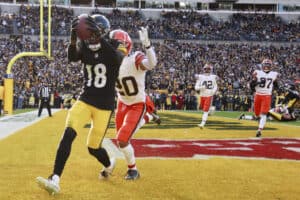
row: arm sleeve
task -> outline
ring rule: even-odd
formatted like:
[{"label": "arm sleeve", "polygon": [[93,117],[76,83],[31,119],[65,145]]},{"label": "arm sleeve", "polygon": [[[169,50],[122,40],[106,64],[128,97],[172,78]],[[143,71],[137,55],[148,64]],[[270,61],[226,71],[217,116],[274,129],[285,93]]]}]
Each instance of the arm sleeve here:
[{"label": "arm sleeve", "polygon": [[146,49],[146,58],[142,60],[142,62],[143,66],[149,70],[152,70],[157,64],[157,58],[154,50],[153,47],[148,48],[150,49]]},{"label": "arm sleeve", "polygon": [[214,82],[213,92],[212,90],[212,95],[215,95],[216,91],[217,93],[218,87],[216,79]]},{"label": "arm sleeve", "polygon": [[201,89],[201,82],[199,78],[196,82],[195,86],[195,90],[198,91]]},{"label": "arm sleeve", "polygon": [[254,91],[257,84],[257,81],[255,80],[251,80],[250,84],[250,88],[253,92]]},{"label": "arm sleeve", "polygon": [[80,57],[80,54],[79,50],[78,50],[76,45],[69,45],[68,50],[68,58],[69,62],[75,62],[79,61]]},{"label": "arm sleeve", "polygon": [[279,90],[279,86],[277,81],[276,80],[273,82],[273,86],[274,90]]}]

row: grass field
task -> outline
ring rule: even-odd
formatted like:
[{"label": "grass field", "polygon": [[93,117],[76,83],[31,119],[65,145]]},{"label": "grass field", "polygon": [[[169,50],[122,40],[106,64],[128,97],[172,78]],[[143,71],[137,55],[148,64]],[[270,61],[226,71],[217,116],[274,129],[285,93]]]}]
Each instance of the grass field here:
[{"label": "grass field", "polygon": [[[63,131],[66,111],[64,110],[54,114],[53,118],[46,118],[31,126],[23,129],[10,137],[0,141],[0,200],[45,200],[49,199],[70,200],[127,199],[171,199],[186,200],[190,199],[213,200],[226,199],[230,200],[259,199],[265,200],[272,199],[295,200],[300,199],[300,157],[300,152],[281,151],[278,146],[266,145],[269,140],[275,138],[273,142],[291,146],[285,148],[298,149],[300,141],[300,132],[299,121],[294,124],[268,122],[263,134],[264,139],[258,140],[254,138],[258,122],[237,120],[240,113],[229,113],[217,112],[214,116],[210,116],[206,127],[202,130],[196,126],[200,120],[201,114],[194,112],[185,112],[167,111],[159,113],[162,119],[162,125],[150,124],[143,127],[134,137],[133,144],[136,149],[137,157],[137,165],[142,176],[139,180],[129,182],[122,179],[126,172],[126,165],[124,159],[117,157],[117,166],[111,179],[104,181],[98,180],[98,174],[102,167],[88,153],[85,143],[88,129],[83,127],[73,145],[71,154],[61,180],[61,193],[56,196],[50,196],[38,187],[35,181],[36,176],[42,176],[46,177],[51,173],[56,149]],[[237,146],[230,146],[230,153],[226,156],[218,154],[218,150],[208,151],[207,147],[219,142],[225,145],[230,143],[237,140],[241,144],[246,144],[238,152],[242,154],[232,154]],[[258,143],[255,153],[251,156],[241,156],[245,152],[249,152],[247,148],[252,147],[250,143]],[[115,138],[114,124],[112,122],[107,133],[107,138]],[[202,153],[198,155],[188,156],[191,152],[196,152],[196,148]],[[185,143],[181,147],[179,143],[170,146],[172,141]],[[162,148],[150,151],[151,147],[156,145]],[[269,151],[269,157],[260,156]],[[191,148],[185,148],[191,144]],[[147,147],[149,151],[143,151]],[[284,156],[277,158],[279,154]],[[138,144],[142,141],[147,143]]]}]

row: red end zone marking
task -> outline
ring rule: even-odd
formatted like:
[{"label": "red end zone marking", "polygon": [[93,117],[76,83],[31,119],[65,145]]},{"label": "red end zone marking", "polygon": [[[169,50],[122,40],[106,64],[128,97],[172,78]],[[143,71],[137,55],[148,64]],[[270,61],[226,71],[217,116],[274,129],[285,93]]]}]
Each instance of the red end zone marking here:
[{"label": "red end zone marking", "polygon": [[[149,139],[132,139],[130,143],[134,146],[135,150],[136,157],[161,157],[172,158],[176,157],[185,158],[190,158],[198,154],[203,155],[226,156],[251,157],[264,158],[281,159],[285,159],[300,160],[300,139],[293,139],[281,138],[271,139],[265,138],[267,139],[255,140],[244,139],[242,140],[171,140]],[[115,140],[112,141],[116,144]]]}]

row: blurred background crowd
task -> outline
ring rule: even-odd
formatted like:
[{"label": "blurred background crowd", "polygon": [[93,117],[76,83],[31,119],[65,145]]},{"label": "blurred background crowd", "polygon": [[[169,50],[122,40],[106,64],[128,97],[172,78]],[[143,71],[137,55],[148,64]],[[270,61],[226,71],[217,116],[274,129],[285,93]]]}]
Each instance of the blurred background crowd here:
[{"label": "blurred background crowd", "polygon": [[[147,73],[146,80],[147,93],[152,97],[158,109],[178,109],[197,110],[198,104],[197,95],[194,90],[195,74],[201,73],[205,62],[211,62],[214,67],[213,72],[219,76],[219,88],[213,103],[217,110],[241,110],[246,111],[251,109],[253,99],[249,84],[252,72],[259,67],[263,58],[271,58],[274,63],[273,70],[280,72],[280,84],[292,79],[295,83],[300,80],[300,17],[295,21],[285,21],[274,14],[263,14],[259,13],[245,14],[232,14],[228,21],[214,20],[210,15],[191,11],[166,12],[162,10],[158,19],[146,18],[140,11],[121,11],[115,8],[111,13],[105,14],[111,23],[112,29],[121,28],[128,32],[135,42],[134,49],[142,50],[138,42],[137,31],[142,26],[148,26],[149,32],[158,57],[158,66],[153,70]],[[67,63],[67,47],[69,40],[70,23],[74,17],[73,9],[53,6],[52,23],[52,49],[53,61],[40,57],[28,57],[18,60],[13,67],[14,84],[14,108],[36,107],[38,103],[38,91],[41,83],[46,83],[51,86],[53,93],[53,107],[61,107],[61,102],[68,104],[69,100],[79,94],[82,83],[81,67],[80,63]],[[39,51],[39,45],[38,36],[39,32],[39,8],[28,5],[22,5],[18,13],[1,13],[0,20],[0,79],[4,77],[8,61],[19,52],[28,51]],[[274,102],[280,93],[274,94]],[[98,8],[91,13],[99,12]],[[44,26],[47,31],[47,20]]]}]

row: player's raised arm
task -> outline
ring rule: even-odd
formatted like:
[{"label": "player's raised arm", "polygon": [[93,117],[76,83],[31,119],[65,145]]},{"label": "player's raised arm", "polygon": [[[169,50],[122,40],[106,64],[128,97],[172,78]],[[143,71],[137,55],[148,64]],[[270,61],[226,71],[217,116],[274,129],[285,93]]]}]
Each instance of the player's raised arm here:
[{"label": "player's raised arm", "polygon": [[218,78],[219,80],[218,76],[215,76],[215,79],[213,81],[213,86],[212,95],[215,95],[218,89]]},{"label": "player's raised arm", "polygon": [[141,64],[141,68],[145,70],[150,70],[154,68],[157,64],[157,58],[153,47],[151,44],[149,37],[147,28],[143,27],[142,26],[140,31],[139,29],[139,38],[142,44],[142,45],[146,52],[146,58],[142,60]]},{"label": "player's raised arm", "polygon": [[197,92],[201,92],[199,91],[201,90],[205,87],[201,85],[201,79],[200,75],[197,75],[196,79],[197,78],[195,85],[195,89]]},{"label": "player's raised arm", "polygon": [[80,57],[80,48],[77,47],[77,30],[79,23],[79,17],[76,17],[76,18],[72,20],[71,28],[70,43],[68,47],[68,60],[72,62],[74,62],[79,61]]}]

